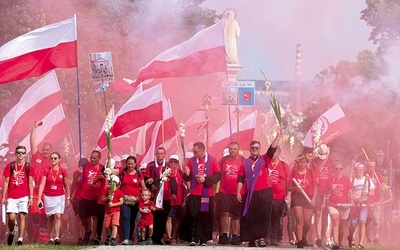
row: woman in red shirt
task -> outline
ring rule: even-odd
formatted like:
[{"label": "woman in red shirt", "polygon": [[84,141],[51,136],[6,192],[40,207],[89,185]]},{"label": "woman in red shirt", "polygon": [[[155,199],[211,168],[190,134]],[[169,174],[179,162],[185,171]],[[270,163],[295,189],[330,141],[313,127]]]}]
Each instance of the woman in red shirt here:
[{"label": "woman in red shirt", "polygon": [[[292,173],[292,179],[289,183],[289,190],[291,193],[291,207],[293,211],[296,221],[296,236],[298,240],[297,247],[302,248],[308,244],[306,239],[310,228],[313,211],[313,206],[315,206],[315,202],[317,191],[317,181],[315,176],[310,169],[307,168],[309,162],[308,158],[304,155],[300,155],[295,159],[296,165]],[[301,186],[299,187],[295,184],[294,179]],[[306,195],[308,199],[304,196]],[[311,202],[308,200],[311,199]]]},{"label": "woman in red shirt", "polygon": [[[45,211],[48,218],[48,232],[51,245],[53,243],[59,246],[61,243],[59,238],[61,226],[61,216],[64,212],[65,206],[65,199],[68,207],[70,204],[70,189],[68,179],[67,181],[68,172],[63,168],[60,165],[61,158],[59,152],[54,152],[50,154],[50,158],[52,165],[50,169],[46,169],[40,183],[38,194],[38,200],[39,209],[42,205],[43,207],[42,194],[44,194],[44,201]],[[65,197],[65,193],[67,193],[67,198]]]}]

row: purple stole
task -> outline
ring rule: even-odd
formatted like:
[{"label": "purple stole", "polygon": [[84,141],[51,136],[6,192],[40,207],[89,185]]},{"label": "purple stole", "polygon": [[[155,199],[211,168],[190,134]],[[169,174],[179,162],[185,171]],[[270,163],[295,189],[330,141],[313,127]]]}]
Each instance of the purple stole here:
[{"label": "purple stole", "polygon": [[[250,158],[247,159],[244,164],[245,178],[247,189],[247,196],[243,212],[242,211],[242,216],[246,216],[246,215],[248,211],[255,185],[257,181],[259,175],[261,171],[262,167],[263,160],[261,156],[258,156],[257,160],[253,163],[252,164],[252,159]],[[254,172],[252,169],[254,163]]]},{"label": "purple stole", "polygon": [[[151,172],[153,180],[156,181],[160,176],[160,171],[158,169],[158,162],[156,161],[153,162],[155,163],[153,168],[152,169],[152,174]],[[163,161],[163,165],[161,169],[161,173],[165,171],[167,163],[166,165],[166,163],[164,159]]]},{"label": "purple stole", "polygon": [[[205,187],[204,183],[203,182],[202,193],[201,202],[201,206],[200,211],[203,212],[208,212],[209,210],[209,196],[208,187]],[[198,184],[196,181],[196,177],[198,174],[198,164],[196,158],[194,157],[193,159],[192,172],[191,187],[187,195],[187,197],[191,194],[194,189]],[[205,165],[204,177],[209,176],[211,171],[211,158],[208,154],[206,155],[207,161],[204,163]]]}]

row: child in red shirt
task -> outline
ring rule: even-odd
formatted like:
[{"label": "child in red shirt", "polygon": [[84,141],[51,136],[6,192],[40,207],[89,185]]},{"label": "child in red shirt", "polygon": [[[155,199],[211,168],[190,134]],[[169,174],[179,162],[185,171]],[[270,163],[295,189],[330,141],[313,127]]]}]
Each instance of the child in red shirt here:
[{"label": "child in red shirt", "polygon": [[139,203],[139,211],[141,214],[140,220],[139,221],[138,226],[141,230],[142,239],[140,243],[141,245],[145,245],[146,243],[145,239],[146,235],[146,228],[148,227],[149,229],[147,242],[148,246],[153,244],[152,238],[153,230],[153,216],[152,211],[156,210],[155,204],[150,200],[151,194],[150,190],[149,189],[145,189],[144,191],[143,189],[141,196],[142,198]]},{"label": "child in red shirt", "polygon": [[120,208],[123,203],[123,196],[124,196],[122,192],[119,188],[120,180],[118,176],[112,174],[112,180],[115,184],[114,192],[111,196],[110,191],[110,187],[106,188],[102,196],[102,201],[107,203],[105,207],[104,226],[106,228],[107,238],[104,245],[116,246],[116,237],[118,230],[120,218]]}]

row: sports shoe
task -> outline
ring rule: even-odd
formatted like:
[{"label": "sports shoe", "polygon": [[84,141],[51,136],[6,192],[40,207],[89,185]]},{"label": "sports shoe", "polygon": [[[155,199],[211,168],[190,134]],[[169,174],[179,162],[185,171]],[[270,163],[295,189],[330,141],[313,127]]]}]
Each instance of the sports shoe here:
[{"label": "sports shoe", "polygon": [[230,243],[229,240],[229,239],[226,234],[221,235],[219,237],[218,244],[222,245],[226,245]]},{"label": "sports shoe", "polygon": [[194,238],[192,238],[191,243],[190,241],[189,246],[196,246],[196,243]]},{"label": "sports shoe", "polygon": [[297,248],[304,248],[305,245],[304,242],[305,244],[304,240],[299,240],[297,243]]},{"label": "sports shoe", "polygon": [[23,241],[22,240],[18,240],[17,243],[18,246],[22,246],[23,245]]},{"label": "sports shoe", "polygon": [[50,239],[47,244],[48,245],[54,245],[54,239]]},{"label": "sports shoe", "polygon": [[93,238],[93,245],[101,245],[102,244],[101,241],[100,237],[97,236],[94,240]]},{"label": "sports shoe", "polygon": [[112,236],[107,236],[106,241],[105,239],[104,245],[110,245],[111,237]]},{"label": "sports shoe", "polygon": [[232,244],[230,245],[241,245],[242,242],[239,236],[237,235],[233,235],[232,239],[230,243]]},{"label": "sports shoe", "polygon": [[110,242],[108,243],[112,246],[116,246],[116,239],[115,238],[111,238]]},{"label": "sports shoe", "polygon": [[57,245],[61,245],[61,243],[60,239],[57,238],[54,240],[54,244]]},{"label": "sports shoe", "polygon": [[340,248],[339,244],[335,244],[337,243],[333,244],[332,249],[333,250],[340,250]]},{"label": "sports shoe", "polygon": [[7,240],[7,245],[12,245],[13,244],[15,232],[9,232],[9,234]]},{"label": "sports shoe", "polygon": [[320,238],[319,237],[316,241],[316,243],[317,247],[321,247],[322,245],[322,239]]},{"label": "sports shoe", "polygon": [[377,238],[376,237],[373,241],[374,246],[375,245],[379,245],[380,243],[379,239]]},{"label": "sports shoe", "polygon": [[201,246],[207,246],[207,243],[203,242],[202,244],[201,242]]},{"label": "sports shoe", "polygon": [[129,245],[129,240],[128,239],[124,239],[124,241],[120,244],[123,245]]},{"label": "sports shoe", "polygon": [[90,231],[85,232],[83,240],[83,244],[86,245],[90,242],[90,237],[92,233],[92,230],[88,230]]},{"label": "sports shoe", "polygon": [[153,241],[152,238],[148,238],[146,244],[149,245],[153,245]]},{"label": "sports shoe", "polygon": [[256,243],[255,240],[251,240],[253,241],[249,241],[248,246],[249,247],[256,247]]}]

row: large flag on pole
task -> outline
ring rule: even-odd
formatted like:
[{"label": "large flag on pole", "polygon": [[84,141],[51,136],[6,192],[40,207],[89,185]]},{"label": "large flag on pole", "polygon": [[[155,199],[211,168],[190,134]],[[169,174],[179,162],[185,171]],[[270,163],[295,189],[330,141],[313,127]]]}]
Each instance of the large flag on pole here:
[{"label": "large flag on pole", "polygon": [[51,71],[27,89],[17,104],[4,116],[0,129],[0,143],[8,143],[14,145],[14,141],[19,141],[29,133],[35,120],[41,120],[52,110],[60,104],[63,103],[63,99],[57,77],[54,71]]},{"label": "large flag on pole", "polygon": [[[116,115],[113,123],[111,129],[111,137],[113,138],[118,137],[132,131],[137,128],[142,126],[149,122],[159,121],[163,119],[162,102],[162,86],[163,85],[159,84],[142,92],[136,93],[124,104]],[[97,145],[101,148],[105,148],[106,144],[105,140],[99,140]]]},{"label": "large flag on pole", "polygon": [[[236,141],[238,137],[240,141],[237,141],[240,145],[242,147],[248,146],[254,137],[254,133],[256,125],[257,111],[253,111],[253,112],[240,118],[239,125],[239,132],[237,127],[237,123],[232,123],[232,135],[233,141]],[[228,147],[229,143],[231,142],[231,138],[229,126],[229,121],[224,124],[218,129],[214,133],[210,138],[210,142],[211,146],[209,150],[211,152],[215,152],[216,155],[222,155],[224,149]]]},{"label": "large flag on pole", "polygon": [[135,82],[132,86],[135,87],[141,82],[148,79],[158,78],[181,77],[198,76],[218,72],[226,72],[227,67],[225,46],[224,39],[224,35],[223,22],[221,21],[213,25],[196,33],[192,38],[163,52],[150,61],[147,65],[140,69],[140,73]]},{"label": "large flag on pole", "polygon": [[12,40],[0,47],[0,84],[42,75],[48,71],[55,68],[68,68],[77,67],[77,45],[76,22],[75,17],[64,21],[46,26],[32,31],[16,38]]},{"label": "large flag on pole", "polygon": [[320,144],[326,144],[332,141],[341,135],[349,131],[351,127],[346,118],[344,113],[338,103],[331,108],[320,116],[313,124],[306,135],[302,143],[306,147],[314,148]]},{"label": "large flag on pole", "polygon": [[[49,112],[42,120],[44,125],[37,128],[36,131],[36,141],[38,144],[38,148],[42,147],[43,143],[49,143],[54,144],[60,141],[69,135],[69,127],[63,109],[62,104],[59,104],[56,108]],[[28,152],[30,152],[30,132],[21,142],[20,144],[26,146]]]}]

